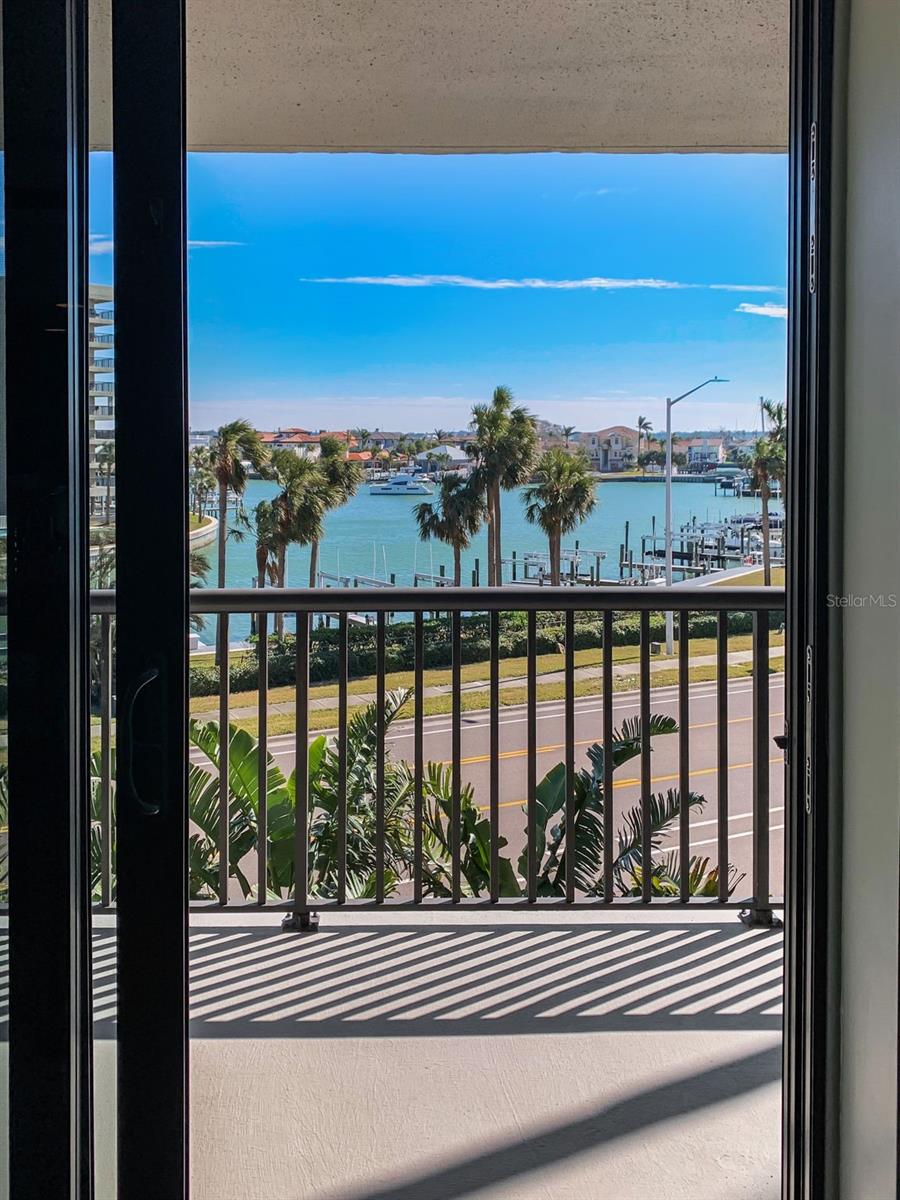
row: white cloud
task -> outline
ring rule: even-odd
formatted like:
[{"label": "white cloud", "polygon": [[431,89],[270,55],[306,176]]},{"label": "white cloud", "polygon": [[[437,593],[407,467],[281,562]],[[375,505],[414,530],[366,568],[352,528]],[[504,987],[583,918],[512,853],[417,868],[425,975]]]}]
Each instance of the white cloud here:
[{"label": "white cloud", "polygon": [[710,290],[719,290],[731,292],[764,293],[775,293],[784,292],[784,287],[773,285],[752,285],[720,284],[709,284]]},{"label": "white cloud", "polygon": [[[89,238],[89,254],[93,256],[112,253],[114,249],[114,242],[110,234],[90,233]],[[189,249],[240,246],[246,243],[235,241],[213,240],[192,240],[187,243]]]},{"label": "white cloud", "polygon": [[763,304],[741,303],[734,311],[750,314],[782,319],[786,319],[788,315],[788,310],[786,306],[768,302]]},{"label": "white cloud", "polygon": [[[730,290],[764,290],[760,288],[744,288],[739,285],[712,285],[647,278],[626,279],[603,277],[587,277],[579,279],[513,278],[488,279],[448,274],[416,274],[410,275],[363,276],[300,278],[303,283],[382,286],[404,288],[453,287],[483,290],[634,290],[638,289],[661,290],[678,290],[716,288]],[[782,290],[773,286],[772,291]]]},{"label": "white cloud", "polygon": [[652,278],[639,278],[629,279],[593,276],[577,279],[553,279],[528,277],[491,279],[447,274],[428,274],[400,275],[381,276],[305,277],[299,281],[304,283],[360,285],[407,288],[451,287],[481,290],[684,290],[716,290],[757,293],[774,293],[785,290],[775,285],[702,284]]},{"label": "white cloud", "polygon": [[189,239],[187,244],[189,249],[198,248],[210,248],[225,247],[242,246],[246,243],[238,241],[216,240],[197,240]]}]

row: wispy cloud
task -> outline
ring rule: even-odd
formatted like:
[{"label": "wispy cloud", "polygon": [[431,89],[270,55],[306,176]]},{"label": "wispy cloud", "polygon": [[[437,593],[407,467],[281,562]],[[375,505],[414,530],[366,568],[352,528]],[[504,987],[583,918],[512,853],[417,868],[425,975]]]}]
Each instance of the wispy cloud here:
[{"label": "wispy cloud", "polygon": [[489,279],[449,274],[428,274],[398,275],[300,278],[303,283],[359,285],[411,288],[449,287],[483,290],[559,290],[563,291],[586,290],[668,290],[713,289],[743,291],[780,291],[780,288],[744,287],[740,285],[691,283],[652,278],[633,278],[587,277],[578,279],[510,278]]},{"label": "wispy cloud", "polygon": [[[114,249],[114,241],[109,234],[91,233],[89,237],[89,255],[96,256],[110,254]],[[228,247],[239,246],[246,244],[239,241],[213,240],[200,240],[190,239],[187,243],[188,249]]]},{"label": "wispy cloud", "polygon": [[735,311],[755,315],[781,319],[786,319],[788,315],[788,309],[785,305],[781,305],[773,303],[755,304],[745,302],[738,305]]},{"label": "wispy cloud", "polygon": [[759,293],[780,293],[785,291],[784,286],[774,285],[769,285],[723,284],[711,284],[707,286],[712,290],[718,290],[730,292]]},{"label": "wispy cloud", "polygon": [[189,239],[187,243],[189,249],[200,248],[212,248],[242,246],[247,243],[239,241],[217,240],[199,240]]}]

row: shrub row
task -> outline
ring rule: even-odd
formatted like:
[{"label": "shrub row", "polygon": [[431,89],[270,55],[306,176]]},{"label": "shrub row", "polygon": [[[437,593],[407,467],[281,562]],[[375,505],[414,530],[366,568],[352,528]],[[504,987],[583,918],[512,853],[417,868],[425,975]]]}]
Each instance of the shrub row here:
[{"label": "shrub row", "polygon": [[[310,678],[312,682],[333,682],[338,678],[338,630],[325,628],[313,631],[310,658]],[[377,664],[374,629],[354,626],[348,630],[348,656],[350,679],[374,675]],[[386,627],[385,664],[388,673],[414,669],[413,625],[409,622]],[[451,645],[446,621],[429,621],[424,624],[424,664],[426,668],[448,668],[451,664]],[[488,626],[483,615],[463,619],[461,647],[463,663],[486,662],[489,657]],[[289,634],[283,642],[269,646],[269,683],[271,687],[291,685],[295,677],[294,637]],[[527,651],[527,635],[522,613],[503,615],[499,649],[501,658],[524,657]],[[555,622],[537,622],[536,651],[540,654],[557,653],[564,642],[564,629],[555,613],[538,616],[556,618]],[[218,694],[220,669],[214,666],[195,666],[190,669],[190,695],[197,697]],[[602,649],[602,623],[593,612],[575,624],[575,649]],[[613,622],[613,646],[638,645],[640,640],[639,613],[619,615]],[[230,668],[230,688],[234,693],[254,690],[258,682],[258,662],[250,658]],[[716,613],[694,613],[689,616],[690,638],[713,638],[718,630]],[[746,634],[752,630],[752,613],[731,612],[727,620],[730,634]],[[665,619],[662,613],[652,613],[650,623],[651,638],[657,642],[665,639]],[[783,613],[770,613],[770,628],[783,626]]]}]

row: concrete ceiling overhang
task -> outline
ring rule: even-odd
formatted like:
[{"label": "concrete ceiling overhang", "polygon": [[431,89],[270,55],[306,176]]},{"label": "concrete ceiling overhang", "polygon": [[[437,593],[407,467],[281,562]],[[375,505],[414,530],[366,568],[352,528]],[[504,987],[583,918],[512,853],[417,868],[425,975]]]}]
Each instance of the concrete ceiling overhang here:
[{"label": "concrete ceiling overhang", "polygon": [[[188,0],[188,145],[195,151],[256,151],[506,152],[546,150],[640,152],[781,152],[787,145],[789,16],[787,0]],[[98,5],[93,26],[92,144],[109,145],[109,24]]]}]

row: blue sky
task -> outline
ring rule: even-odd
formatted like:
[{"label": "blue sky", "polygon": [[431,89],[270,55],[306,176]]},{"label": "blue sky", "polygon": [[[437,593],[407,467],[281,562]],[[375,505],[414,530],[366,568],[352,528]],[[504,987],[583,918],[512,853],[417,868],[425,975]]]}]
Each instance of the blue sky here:
[{"label": "blue sky", "polygon": [[[206,154],[189,156],[189,285],[191,424],[200,429],[243,415],[262,428],[280,425],[421,429],[465,426],[471,405],[503,382],[539,416],[586,430],[648,416],[658,429],[664,425],[664,400],[715,373],[730,379],[679,405],[677,427],[755,427],[760,394],[782,399],[785,391],[787,163],[785,156],[547,154],[480,156]],[[109,282],[112,262],[110,158],[95,154],[92,163],[92,279]]]}]

